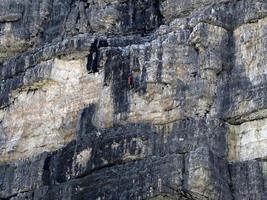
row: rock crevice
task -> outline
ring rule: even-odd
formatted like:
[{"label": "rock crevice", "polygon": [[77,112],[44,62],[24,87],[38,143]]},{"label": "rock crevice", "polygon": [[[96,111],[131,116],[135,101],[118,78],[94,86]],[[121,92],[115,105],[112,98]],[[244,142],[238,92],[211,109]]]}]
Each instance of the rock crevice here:
[{"label": "rock crevice", "polygon": [[0,199],[19,200],[27,199],[32,200],[77,200],[90,199],[94,200],[115,199],[197,199],[226,200],[266,199],[267,184],[266,151],[267,103],[266,92],[267,3],[263,0],[162,0],[52,0],[5,0],[0,3],[0,189]]}]

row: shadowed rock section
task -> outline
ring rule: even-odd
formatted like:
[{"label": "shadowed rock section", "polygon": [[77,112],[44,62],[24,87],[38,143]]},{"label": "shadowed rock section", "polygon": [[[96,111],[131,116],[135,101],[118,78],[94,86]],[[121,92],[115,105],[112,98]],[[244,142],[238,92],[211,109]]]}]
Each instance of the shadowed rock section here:
[{"label": "shadowed rock section", "polygon": [[96,200],[115,199],[126,200],[130,199],[235,200],[266,200],[267,182],[266,142],[267,112],[266,90],[267,4],[264,0],[162,0],[91,0],[85,1],[67,0],[3,0],[0,5],[0,200]]}]

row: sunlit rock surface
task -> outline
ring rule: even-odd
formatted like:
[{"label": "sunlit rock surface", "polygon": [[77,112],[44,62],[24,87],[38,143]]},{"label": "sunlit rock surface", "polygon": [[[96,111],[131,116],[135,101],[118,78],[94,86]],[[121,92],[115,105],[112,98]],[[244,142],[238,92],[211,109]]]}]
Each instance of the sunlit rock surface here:
[{"label": "sunlit rock surface", "polygon": [[85,1],[71,0],[2,0],[0,6],[0,199],[17,200],[61,200],[150,199],[157,200],[168,199],[197,200],[263,200],[267,198],[267,67],[267,2],[263,0],[111,0],[89,0]]}]

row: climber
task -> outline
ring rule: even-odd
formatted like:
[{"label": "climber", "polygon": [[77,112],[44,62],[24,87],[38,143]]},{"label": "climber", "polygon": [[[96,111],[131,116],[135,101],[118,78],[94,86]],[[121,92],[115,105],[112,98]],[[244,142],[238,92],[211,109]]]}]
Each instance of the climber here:
[{"label": "climber", "polygon": [[131,89],[132,89],[134,85],[133,81],[133,77],[131,73],[129,73],[128,76],[128,84],[130,88]]}]

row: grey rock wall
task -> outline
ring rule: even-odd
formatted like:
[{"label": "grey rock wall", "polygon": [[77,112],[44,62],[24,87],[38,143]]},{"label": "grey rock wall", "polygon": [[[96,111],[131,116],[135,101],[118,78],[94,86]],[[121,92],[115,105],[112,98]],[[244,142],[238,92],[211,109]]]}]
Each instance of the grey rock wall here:
[{"label": "grey rock wall", "polygon": [[[129,199],[236,200],[266,200],[267,182],[266,142],[267,136],[266,66],[267,62],[267,2],[263,0],[89,0],[35,0],[1,0],[0,5],[0,200],[84,200]],[[128,78],[132,75],[132,83]]]}]

